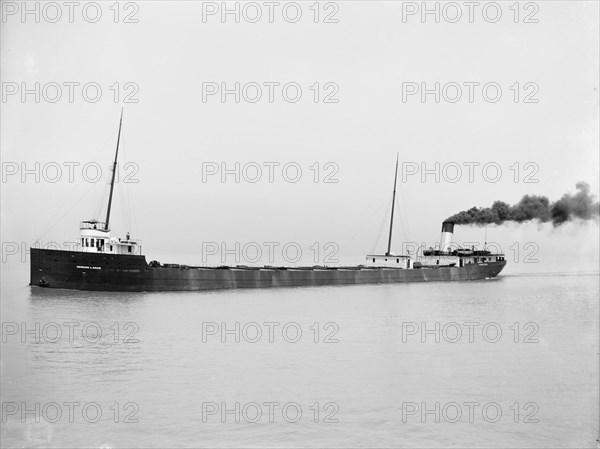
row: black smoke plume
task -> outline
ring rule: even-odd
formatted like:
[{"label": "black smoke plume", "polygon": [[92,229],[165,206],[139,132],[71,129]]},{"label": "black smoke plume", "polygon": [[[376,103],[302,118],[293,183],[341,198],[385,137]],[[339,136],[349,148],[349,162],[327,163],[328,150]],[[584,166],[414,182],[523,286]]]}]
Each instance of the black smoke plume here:
[{"label": "black smoke plume", "polygon": [[496,201],[490,208],[483,208],[473,207],[468,210],[460,212],[446,219],[459,225],[472,225],[501,224],[507,221],[521,223],[534,220],[544,223],[551,222],[555,226],[559,226],[566,222],[577,219],[588,220],[599,216],[600,210],[600,205],[595,199],[594,195],[590,193],[590,186],[585,182],[579,182],[576,184],[577,192],[573,194],[566,193],[561,199],[551,203],[546,196],[526,195],[516,204],[511,206],[503,201]]}]

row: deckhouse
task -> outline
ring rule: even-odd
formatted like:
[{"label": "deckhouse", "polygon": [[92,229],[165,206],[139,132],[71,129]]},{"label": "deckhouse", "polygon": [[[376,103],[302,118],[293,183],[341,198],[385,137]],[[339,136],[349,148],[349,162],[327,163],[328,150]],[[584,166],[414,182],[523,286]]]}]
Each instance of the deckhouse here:
[{"label": "deckhouse", "polygon": [[131,239],[128,232],[124,239],[109,236],[111,231],[107,227],[105,222],[101,222],[95,219],[80,222],[80,233],[79,250],[83,252],[88,252],[112,254],[141,254],[141,241]]}]

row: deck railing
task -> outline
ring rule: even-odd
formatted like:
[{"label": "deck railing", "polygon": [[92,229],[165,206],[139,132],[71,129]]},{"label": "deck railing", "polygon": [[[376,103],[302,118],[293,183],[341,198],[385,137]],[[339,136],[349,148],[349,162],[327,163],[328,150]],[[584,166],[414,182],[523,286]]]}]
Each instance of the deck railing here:
[{"label": "deck railing", "polygon": [[81,222],[80,223],[80,230],[85,229],[98,230],[102,231],[106,231],[105,228],[105,223],[103,222],[95,222],[83,221]]}]

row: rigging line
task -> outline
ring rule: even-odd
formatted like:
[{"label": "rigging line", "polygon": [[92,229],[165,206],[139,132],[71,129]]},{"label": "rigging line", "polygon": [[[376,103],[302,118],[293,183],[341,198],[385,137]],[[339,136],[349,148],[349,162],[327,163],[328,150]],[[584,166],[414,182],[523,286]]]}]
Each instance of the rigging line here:
[{"label": "rigging line", "polygon": [[[111,167],[108,165],[109,177],[103,176],[102,179],[102,183],[104,186],[99,198],[97,200],[97,206],[94,217],[95,219],[99,220],[104,210],[105,203],[105,199],[108,193],[110,182],[110,177]],[[107,152],[103,151],[107,148],[109,141],[114,137],[111,135],[106,138],[105,143],[98,147],[94,153],[96,155],[104,154]],[[102,173],[105,173],[104,169],[103,164],[99,164],[102,168]]]},{"label": "rigging line", "polygon": [[385,254],[390,256],[391,252],[391,245],[393,233],[393,226],[394,212],[396,201],[397,176],[399,157],[399,153],[397,153],[395,168],[393,194],[391,210],[391,215],[389,233],[387,249]]},{"label": "rigging line", "polygon": [[130,222],[131,227],[136,236],[138,233],[134,204],[131,199],[131,193],[130,195],[131,189],[127,182],[127,184],[125,187],[125,191],[126,193],[129,206]]},{"label": "rigging line", "polygon": [[[363,223],[348,239],[344,244],[345,246],[352,241],[371,221],[374,217],[378,215],[381,210],[388,202],[387,196],[383,193],[386,189],[388,181],[385,177],[378,177],[377,180],[379,181],[377,185],[372,189],[373,193],[373,197],[378,197],[382,198],[381,202],[377,205],[375,209],[372,206],[370,210],[375,212],[368,212],[364,215],[367,215],[367,219]],[[375,194],[378,192],[382,192],[382,195]],[[371,205],[378,204],[371,201]]]},{"label": "rigging line", "polygon": [[133,224],[133,209],[131,201],[129,194],[128,186],[124,184],[123,187],[123,191],[125,200],[127,207],[127,217],[128,221],[129,231],[134,231]]},{"label": "rigging line", "polygon": [[397,196],[394,200],[395,206],[394,216],[396,223],[397,221],[395,230],[396,229],[398,230],[395,241],[398,242],[398,238],[399,236],[401,241],[404,238],[403,233],[404,229],[403,225],[402,218],[403,215],[401,210],[400,209],[400,202]]},{"label": "rigging line", "polygon": [[404,243],[405,242],[410,241],[410,238],[406,235],[409,234],[409,233],[407,229],[406,218],[405,219],[404,209],[402,206],[402,202],[400,199],[396,199],[397,205],[397,207],[400,211],[399,215],[399,219],[401,231],[402,238]]},{"label": "rigging line", "polygon": [[132,224],[132,229],[136,236],[138,233],[138,231],[136,217],[134,206],[134,204],[131,200],[131,194],[130,196],[131,188],[127,185],[126,190],[129,202]]},{"label": "rigging line", "polygon": [[133,211],[132,204],[130,198],[128,194],[128,186],[123,184],[123,188],[125,200],[127,207],[128,221],[129,231],[133,231]]},{"label": "rigging line", "polygon": [[[94,149],[89,153],[93,156],[98,160],[101,158],[98,156],[103,156],[108,155],[106,158],[106,162],[108,162],[107,166],[112,167],[112,164],[110,164],[110,152],[104,150],[109,147],[109,142],[114,142],[117,134],[112,127],[106,129],[112,130],[107,133],[105,141],[100,146],[94,146]],[[100,131],[97,136],[105,135],[105,131]],[[110,144],[111,149],[113,144]]]},{"label": "rigging line", "polygon": [[126,233],[127,229],[126,216],[125,207],[123,199],[121,184],[120,182],[117,182],[117,190],[119,190],[115,193],[118,197],[119,202],[120,206],[121,216],[121,221],[125,231]]},{"label": "rigging line", "polygon": [[403,183],[401,181],[399,189],[401,203],[400,204],[401,209],[403,213],[402,212],[401,219],[402,225],[407,235],[408,242],[409,241],[411,241],[411,234],[409,224],[410,220],[408,220],[408,216],[405,221],[404,217],[407,216],[406,210],[406,200],[403,187],[402,186]]},{"label": "rigging line", "polygon": [[125,197],[124,190],[123,186],[121,181],[118,184],[120,202],[121,204],[122,222],[126,232],[131,232],[130,225],[130,221],[128,205]]},{"label": "rigging line", "polygon": [[372,247],[371,253],[374,254],[376,253],[376,250],[379,243],[380,242],[384,227],[387,222],[387,217],[389,209],[389,205],[387,209],[386,207],[386,213],[382,215],[381,221],[376,239]]},{"label": "rigging line", "polygon": [[[138,232],[134,203],[131,198],[131,190],[130,183],[125,181],[124,177],[122,181],[124,185],[123,187],[126,195],[127,205],[128,203],[129,225],[136,236]],[[125,150],[124,155],[127,156],[127,152]]]},{"label": "rigging line", "polygon": [[[104,163],[99,165],[103,166],[102,173],[104,173],[104,168],[108,168],[107,169],[108,176],[105,177],[105,188],[102,193],[102,196],[99,201],[100,206],[100,210],[97,217],[99,220],[100,213],[103,212],[104,206],[105,197],[107,196],[108,187],[110,186],[113,168],[113,163],[107,163],[105,167]],[[96,149],[95,155],[97,156],[101,154],[103,155],[107,155],[106,162],[110,162],[109,152],[105,150],[109,147],[109,142],[113,141],[115,136],[115,132],[110,132],[102,145]]]},{"label": "rigging line", "polygon": [[[125,181],[126,174],[122,168],[120,172],[121,175],[120,182],[125,185],[120,186],[120,194],[123,195],[123,200],[126,206],[125,210],[127,222],[127,232],[133,231],[134,234],[137,234],[137,224],[135,218],[135,213],[133,203],[131,199],[129,183]],[[128,158],[128,147],[126,139],[126,134],[122,135],[123,148],[122,152],[123,156],[123,162],[119,165],[122,167],[129,163]]]},{"label": "rigging line", "polygon": [[[70,191],[65,200],[61,202],[63,206],[59,209],[57,211],[52,218],[53,219],[48,220],[48,223],[52,223],[49,228],[47,228],[45,232],[36,240],[36,242],[48,233],[50,229],[54,227],[60,219],[57,218],[61,213],[64,208],[67,208],[67,213],[73,209],[68,207],[69,201],[73,195],[73,193],[77,191],[81,191],[79,184],[75,184],[74,188]],[[95,187],[96,183],[91,183],[91,184],[87,191],[84,192],[83,197],[87,196],[91,190]],[[77,203],[81,200],[82,196],[75,202]]]},{"label": "rigging line", "polygon": [[117,171],[118,155],[119,147],[121,136],[122,125],[123,113],[123,107],[121,107],[121,112],[120,116],[118,132],[117,137],[116,148],[114,161],[112,165],[112,170],[110,187],[110,191],[108,200],[107,211],[104,228],[107,232],[110,228],[109,225],[110,221],[110,217],[114,188],[115,178]]},{"label": "rigging line", "polygon": [[129,231],[133,230],[132,213],[132,205],[127,194],[127,187],[125,184],[123,187],[125,201],[127,206],[127,217],[128,221]]},{"label": "rigging line", "polygon": [[343,245],[344,246],[348,245],[372,220],[375,216],[378,216],[381,209],[386,205],[387,201],[388,200],[382,200],[377,208],[378,209],[373,212],[374,213],[368,214],[368,218],[364,221],[361,227],[356,231],[353,234]]},{"label": "rigging line", "polygon": [[128,216],[127,207],[123,190],[123,171],[121,168],[123,165],[123,161],[127,160],[126,146],[124,137],[122,137],[121,142],[122,154],[121,161],[117,163],[115,169],[117,170],[118,176],[116,181],[117,185],[119,200],[121,208],[121,219],[125,232],[129,232],[130,228],[128,222]]},{"label": "rigging line", "polygon": [[[402,243],[406,242],[406,221],[404,215],[404,209],[402,206],[402,202],[397,196],[395,200],[396,204],[396,210],[399,211],[394,214],[396,219],[397,218],[399,222],[397,226],[399,226],[401,244]],[[398,238],[395,243],[397,248],[398,242]]]},{"label": "rigging line", "polygon": [[75,206],[80,203],[82,199],[88,195],[95,185],[96,184],[92,184],[88,190],[84,192],[84,194],[64,213],[48,228],[34,243],[34,245],[37,243],[61,221]]},{"label": "rigging line", "polygon": [[[64,207],[68,207],[69,202],[76,192],[80,192],[81,190],[81,185],[77,182],[73,182],[72,188],[69,191],[66,197],[62,202],[61,200],[61,208],[57,210],[53,218],[54,219],[48,220],[48,223],[53,223],[53,220],[58,216],[59,216]],[[93,186],[96,183],[92,183]]]},{"label": "rigging line", "polygon": [[127,196],[125,194],[125,187],[121,182],[120,191],[120,192],[122,196],[124,205],[125,205],[125,212],[124,212],[127,224],[127,232],[131,232],[131,217],[130,206],[127,200]]},{"label": "rigging line", "polygon": [[408,226],[408,222],[405,216],[404,197],[401,187],[399,190],[400,198],[396,197],[395,202],[396,208],[398,212],[394,214],[394,218],[399,218],[400,231],[403,242],[410,242],[410,230]]},{"label": "rigging line", "polygon": [[91,154],[96,155],[105,154],[104,150],[108,145],[109,142],[113,141],[115,132],[113,131],[112,130],[101,145],[95,147],[95,152],[93,149]]},{"label": "rigging line", "polygon": [[[67,207],[68,202],[71,198],[75,192],[79,191],[81,190],[77,188],[79,187],[75,182],[74,185],[72,189],[68,193],[66,198],[62,203],[61,209],[60,209],[55,213],[54,218],[58,216],[61,212],[62,208]],[[50,224],[53,220],[49,220]]]},{"label": "rigging line", "polygon": [[[71,207],[66,210],[66,212],[53,222],[53,224],[38,238],[37,238],[34,244],[38,242],[52,229],[55,227],[58,222],[72,210],[74,206],[80,202],[83,198],[87,196],[94,187],[96,183],[92,183],[90,187]],[[92,154],[95,156],[100,154],[101,151],[105,149],[108,143],[113,137],[112,134],[107,137],[102,145],[96,146],[95,151],[92,150]],[[68,194],[66,199],[62,202],[63,206],[66,206],[73,195],[75,191],[80,191],[79,186],[76,182]],[[60,210],[55,214],[55,218],[60,214]]]},{"label": "rigging line", "polygon": [[96,213],[94,217],[95,219],[99,220],[104,208],[104,199],[106,196],[108,189],[108,184],[104,183],[104,188],[101,194],[100,198],[97,202],[97,206]]}]

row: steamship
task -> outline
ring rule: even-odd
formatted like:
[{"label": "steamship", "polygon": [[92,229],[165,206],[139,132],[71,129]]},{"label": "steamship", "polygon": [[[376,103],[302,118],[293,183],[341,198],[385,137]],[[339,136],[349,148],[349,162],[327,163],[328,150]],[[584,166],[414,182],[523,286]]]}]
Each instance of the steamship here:
[{"label": "steamship", "polygon": [[497,276],[506,264],[505,255],[488,251],[461,248],[453,244],[454,222],[443,222],[439,250],[431,248],[422,252],[422,256],[394,254],[391,250],[398,164],[396,160],[391,216],[387,249],[384,254],[367,254],[365,264],[353,266],[260,267],[236,266],[205,267],[174,264],[162,264],[156,261],[147,262],[141,250],[141,242],[130,238],[129,232],[125,238],[112,237],[109,225],[122,125],[121,114],[105,222],[94,219],[82,221],[80,225],[80,237],[76,251],[30,247],[30,285],[35,287],[103,291],[182,291],[228,289],[368,284],[435,281],[465,281],[491,278]]}]

